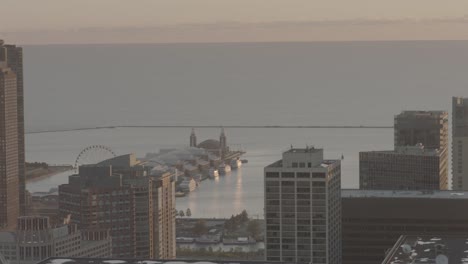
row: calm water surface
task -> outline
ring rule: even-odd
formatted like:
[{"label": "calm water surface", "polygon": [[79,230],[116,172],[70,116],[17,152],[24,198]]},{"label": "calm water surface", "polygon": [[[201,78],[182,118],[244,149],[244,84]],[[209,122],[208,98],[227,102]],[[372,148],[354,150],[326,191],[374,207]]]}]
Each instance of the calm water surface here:
[{"label": "calm water surface", "polygon": [[[269,164],[281,158],[281,152],[288,149],[290,145],[301,147],[314,145],[318,147],[325,147],[325,157],[329,159],[339,159],[343,153],[344,157],[342,168],[342,182],[344,188],[356,188],[358,184],[358,152],[375,148],[382,149],[391,149],[393,142],[393,133],[391,129],[241,129],[227,129],[228,143],[234,146],[243,148],[247,153],[243,158],[250,161],[240,169],[226,176],[221,176],[216,180],[205,180],[197,190],[182,198],[177,198],[177,210],[184,210],[190,208],[194,217],[229,217],[246,209],[251,216],[263,218],[263,168]],[[117,154],[134,153],[141,157],[148,152],[156,152],[162,148],[174,148],[188,146],[190,129],[176,128],[117,128],[113,129],[94,130],[32,134],[27,135],[27,160],[41,161],[53,164],[73,164],[76,157],[85,146],[96,144],[101,144],[111,147]],[[49,178],[27,184],[27,188],[32,192],[47,191],[51,188],[67,182],[69,173],[58,174]],[[197,135],[199,140],[219,137],[219,129],[196,129]]]},{"label": "calm water surface", "polygon": [[[25,46],[24,51],[25,91],[25,118],[27,130],[31,131],[118,125],[376,125],[392,125],[394,115],[403,110],[450,110],[451,96],[468,96],[468,41],[398,41],[397,42],[295,43],[117,45],[74,45]],[[393,133],[391,129],[228,129],[228,143],[245,148],[249,162],[239,171],[215,181],[204,181],[201,187],[187,197],[176,200],[178,209],[190,208],[194,216],[216,217],[229,216],[245,209],[252,215],[263,215],[263,168],[281,157],[281,153],[290,146],[303,147],[312,145],[325,148],[325,156],[330,159],[344,157],[342,169],[342,186],[349,188],[358,187],[358,151],[392,149]],[[54,164],[73,164],[78,153],[89,144],[106,144],[119,154],[134,152],[139,156],[165,148],[182,147],[188,145],[189,129],[165,128],[153,129],[120,128],[27,135],[27,161],[42,161]],[[47,179],[27,185],[31,191],[45,191],[67,181],[67,172]],[[219,136],[218,129],[197,129],[198,141]]]}]

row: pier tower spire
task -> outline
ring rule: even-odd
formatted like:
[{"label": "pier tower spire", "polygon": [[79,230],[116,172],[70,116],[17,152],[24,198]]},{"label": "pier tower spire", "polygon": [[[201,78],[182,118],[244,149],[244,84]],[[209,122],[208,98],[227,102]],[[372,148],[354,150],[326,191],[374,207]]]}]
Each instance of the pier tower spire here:
[{"label": "pier tower spire", "polygon": [[194,128],[192,128],[190,138],[190,147],[197,147],[197,137],[196,137]]},{"label": "pier tower spire", "polygon": [[224,128],[222,126],[221,131],[220,138],[219,143],[220,141],[219,148],[220,146],[221,157],[224,158],[224,154],[226,153],[227,149],[227,140]]}]

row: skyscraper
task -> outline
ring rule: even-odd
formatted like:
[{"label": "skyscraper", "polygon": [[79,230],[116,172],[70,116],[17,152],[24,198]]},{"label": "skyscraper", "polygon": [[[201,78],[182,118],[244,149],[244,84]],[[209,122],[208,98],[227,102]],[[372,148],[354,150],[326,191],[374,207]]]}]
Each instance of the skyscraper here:
[{"label": "skyscraper", "polygon": [[6,60],[7,54],[6,50],[2,46],[3,43],[0,40],[0,229],[14,229],[16,226],[16,220],[20,214],[19,176],[19,158],[18,151],[19,147],[18,140],[18,128],[17,79],[16,75],[8,66]]},{"label": "skyscraper", "polygon": [[341,202],[340,185],[341,179],[340,160],[323,160],[323,149],[308,148],[302,149],[291,149],[283,153],[282,159],[264,168],[265,178],[265,208],[266,230],[266,261],[302,262],[336,264],[341,264]]},{"label": "skyscraper", "polygon": [[26,207],[25,182],[25,144],[24,121],[24,99],[23,76],[23,53],[22,48],[14,45],[3,45],[5,50],[7,66],[16,74],[17,80],[17,108],[18,142],[18,158],[19,186],[20,212],[21,215],[25,215]]},{"label": "skyscraper", "polygon": [[26,205],[25,182],[25,145],[24,122],[24,100],[23,77],[23,55],[22,48],[14,45],[7,45],[0,39],[0,61],[3,60],[7,67],[11,69],[16,74],[17,118],[17,134],[18,146],[17,150],[18,160],[18,188],[20,207],[20,215],[26,215]]},{"label": "skyscraper", "polygon": [[454,97],[452,99],[452,189],[457,190],[468,190],[468,98]]},{"label": "skyscraper", "polygon": [[399,147],[415,146],[418,144],[422,144],[426,150],[433,150],[437,149],[440,157],[440,175],[441,189],[448,189],[448,154],[449,150],[448,127],[448,113],[444,111],[404,111],[394,117],[394,146],[396,150]]}]

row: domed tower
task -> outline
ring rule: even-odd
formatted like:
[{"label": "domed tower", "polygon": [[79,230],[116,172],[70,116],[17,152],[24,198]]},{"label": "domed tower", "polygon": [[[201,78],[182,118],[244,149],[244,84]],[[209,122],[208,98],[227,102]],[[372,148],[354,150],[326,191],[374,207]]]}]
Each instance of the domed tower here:
[{"label": "domed tower", "polygon": [[190,147],[197,147],[197,139],[196,137],[194,128],[193,127],[191,132],[190,139]]},{"label": "domed tower", "polygon": [[224,158],[224,155],[227,150],[227,139],[225,133],[224,128],[222,128],[220,136],[220,140],[219,148],[220,146],[221,157]]}]

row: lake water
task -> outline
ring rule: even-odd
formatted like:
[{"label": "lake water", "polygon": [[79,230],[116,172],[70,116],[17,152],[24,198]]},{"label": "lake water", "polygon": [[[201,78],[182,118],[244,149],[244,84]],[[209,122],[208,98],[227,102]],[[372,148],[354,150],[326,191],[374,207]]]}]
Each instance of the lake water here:
[{"label": "lake water", "polygon": [[[240,169],[226,176],[220,176],[218,180],[204,180],[199,188],[185,197],[177,199],[177,210],[191,209],[193,217],[229,217],[246,209],[251,216],[263,218],[263,168],[269,164],[281,158],[281,153],[291,145],[304,148],[306,144],[325,148],[325,157],[331,159],[339,159],[344,154],[342,169],[342,185],[347,188],[358,188],[358,152],[375,149],[391,149],[393,142],[393,133],[391,129],[278,129],[274,128],[252,129],[235,128],[226,130],[229,144],[242,147],[247,153],[243,158],[250,161]],[[187,146],[189,142],[190,129],[178,128],[117,128],[108,129],[32,134],[27,134],[27,160],[41,161],[53,164],[73,164],[80,151],[88,145],[101,144],[111,147],[118,155],[132,152],[141,158],[148,152],[156,152],[162,148],[174,148]],[[32,192],[47,191],[51,188],[67,182],[70,172],[58,174],[49,178],[27,184],[27,188]],[[199,140],[219,137],[219,129],[204,128],[195,130]]]},{"label": "lake water", "polygon": [[[413,41],[406,42],[289,43],[183,44],[135,45],[28,46],[24,48],[25,90],[25,115],[27,131],[33,131],[103,126],[133,125],[392,125],[394,115],[403,110],[450,110],[451,96],[468,96],[468,41]],[[176,200],[178,209],[190,208],[194,216],[222,217],[237,213],[246,208],[251,215],[263,216],[263,167],[277,160],[289,146],[303,147],[312,145],[325,148],[325,158],[340,158],[343,153],[342,185],[351,189],[358,186],[358,151],[392,149],[393,131],[388,129],[228,129],[228,143],[241,147],[247,151],[245,158],[250,161],[239,171],[215,181],[204,181],[201,187],[187,197]],[[88,145],[99,144],[109,146],[119,154],[133,152],[140,156],[166,148],[187,146],[190,129],[178,128],[117,128],[109,129],[30,134],[26,138],[27,161],[42,161],[54,164],[73,164],[78,153]],[[67,173],[27,185],[31,191],[45,191],[67,180]],[[207,128],[196,130],[199,142],[209,138],[218,138],[220,130]]]}]

